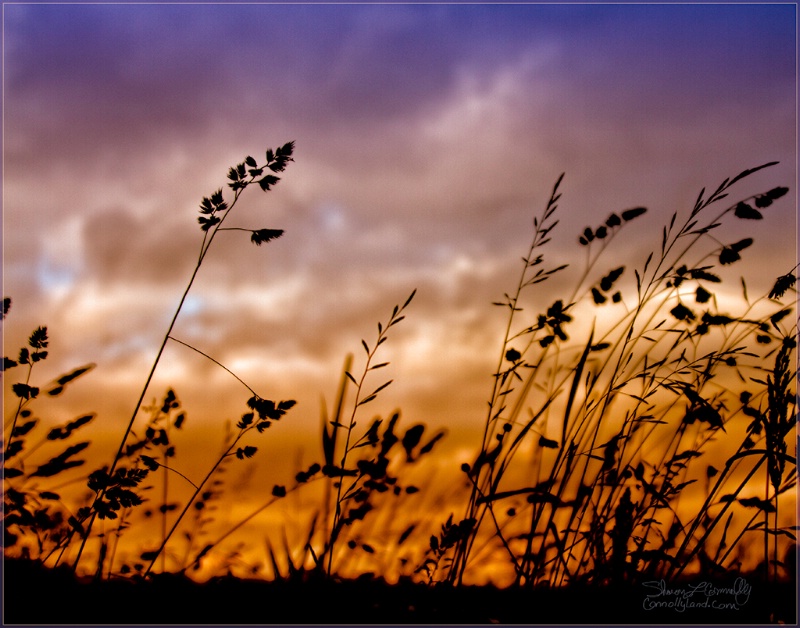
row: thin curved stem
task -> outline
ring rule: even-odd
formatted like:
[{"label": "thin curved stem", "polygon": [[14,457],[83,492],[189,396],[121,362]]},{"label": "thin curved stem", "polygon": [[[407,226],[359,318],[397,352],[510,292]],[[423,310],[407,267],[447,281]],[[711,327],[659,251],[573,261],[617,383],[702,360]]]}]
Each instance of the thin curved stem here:
[{"label": "thin curved stem", "polygon": [[234,377],[236,379],[250,391],[254,395],[258,394],[245,382],[232,371],[214,358],[193,346],[178,339],[173,336],[169,336],[170,339],[194,351],[210,360]]}]

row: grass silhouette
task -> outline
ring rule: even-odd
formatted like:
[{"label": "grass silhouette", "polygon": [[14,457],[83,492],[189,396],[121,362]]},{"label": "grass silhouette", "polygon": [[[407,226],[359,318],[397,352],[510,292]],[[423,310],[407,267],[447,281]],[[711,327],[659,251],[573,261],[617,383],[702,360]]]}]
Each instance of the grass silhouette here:
[{"label": "grass silhouette", "polygon": [[[780,187],[729,202],[735,184],[775,164],[752,167],[700,194],[685,217],[674,212],[652,251],[633,269],[614,261],[615,244],[629,224],[648,214],[642,206],[610,214],[600,225],[588,225],[575,239],[586,260],[573,285],[553,285],[568,266],[547,266],[545,251],[557,226],[564,174],[557,180],[542,214],[533,219],[533,235],[514,290],[493,305],[507,311],[481,439],[472,462],[460,465],[464,491],[411,481],[419,461],[435,458],[445,430],[429,435],[421,422],[401,429],[400,412],[364,421],[365,407],[390,386],[379,353],[391,330],[404,319],[416,290],[379,325],[372,345],[363,339],[364,366],[354,373],[352,355],[347,356],[330,412],[322,406],[319,460],[295,472],[292,484],[275,484],[262,504],[223,529],[214,528],[213,504],[235,499],[223,480],[227,466],[258,454],[252,439],[282,419],[296,402],[265,399],[217,359],[171,335],[183,304],[219,231],[246,231],[257,246],[283,235],[279,229],[244,229],[222,226],[244,191],[254,183],[268,192],[293,158],[293,142],[267,152],[262,167],[251,156],[229,170],[230,204],[219,190],[201,200],[199,223],[203,234],[198,257],[110,465],[86,472],[83,454],[92,442],[78,439],[93,413],[46,430],[32,409],[40,396],[57,397],[95,366],[83,365],[44,386],[35,386],[35,366],[48,358],[48,329],[38,326],[15,358],[4,357],[4,371],[21,372],[4,426],[4,567],[8,578],[6,619],[43,623],[65,619],[14,603],[25,586],[47,586],[48,595],[87,602],[73,605],[75,622],[116,621],[113,612],[135,590],[156,605],[159,596],[184,602],[182,615],[131,615],[130,621],[230,623],[231,617],[189,607],[199,588],[225,610],[224,596],[256,590],[285,604],[265,619],[252,604],[243,604],[236,621],[329,622],[445,622],[646,621],[655,616],[642,609],[714,582],[706,600],[732,605],[724,621],[795,622],[796,517],[778,515],[796,510],[796,437],[796,319],[786,296],[794,294],[796,266],[777,278],[770,293],[752,301],[742,278],[738,311],[721,310],[716,297],[754,239],[724,240],[724,225],[734,220],[754,225],[789,189]],[[142,405],[168,342],[194,350],[234,376],[248,392],[247,406],[199,481],[190,479],[172,437],[187,421],[176,392],[168,388],[159,404]],[[222,571],[203,586],[189,578],[261,513],[302,490],[317,502],[297,540],[266,541],[270,582],[234,579]],[[160,541],[131,560],[119,550],[132,526],[157,528]],[[66,476],[84,483],[91,497],[84,503],[68,503],[57,491]],[[448,491],[460,510],[425,509],[425,493]],[[302,611],[285,600],[304,591],[319,601]],[[695,614],[670,616],[672,621],[719,619],[698,605]],[[511,585],[504,589],[472,584],[499,573]],[[582,607],[554,614],[571,596],[588,600]],[[190,495],[174,497],[176,482],[191,486]],[[598,616],[597,605],[615,599],[607,614]],[[96,559],[84,555],[89,541],[98,545]],[[345,606],[332,602],[340,595],[353,596]],[[531,599],[546,608],[531,616]],[[784,598],[767,600],[765,586]],[[745,562],[758,547],[758,565]],[[4,298],[3,317],[10,311],[11,298]],[[98,518],[112,525],[97,532]]]},{"label": "grass silhouette", "polygon": [[[740,200],[707,217],[738,181],[774,164],[770,162],[723,181],[710,195],[703,190],[682,225],[676,211],[663,229],[660,246],[635,271],[634,298],[625,300],[615,285],[627,270],[623,265],[600,271],[602,256],[627,223],[647,213],[642,206],[611,214],[599,227],[588,226],[579,237],[579,245],[587,249],[586,266],[572,292],[521,324],[521,293],[565,269],[564,265],[544,271],[542,249],[554,227],[561,178],[557,181],[541,219],[534,219],[534,234],[515,293],[495,304],[508,309],[508,320],[480,450],[473,464],[462,467],[472,486],[464,519],[443,531],[452,549],[444,581],[460,584],[473,556],[475,544],[485,527],[493,537],[482,546],[507,552],[519,586],[549,583],[636,581],[644,577],[677,577],[697,558],[703,567],[726,571],[704,548],[732,503],[777,514],[779,496],[794,488],[797,461],[786,453],[786,440],[794,426],[795,396],[791,389],[797,374],[785,359],[795,349],[796,326],[786,329],[779,325],[792,311],[775,302],[781,279],[771,293],[770,313],[758,319],[750,318],[758,303],[750,303],[744,287],[744,309],[738,316],[718,311],[710,286],[723,283],[718,270],[739,260],[751,237],[726,245],[713,236],[727,218],[759,220],[761,212],[788,191],[783,186]],[[743,414],[754,417],[746,436],[720,472],[709,466],[705,474],[716,481],[699,512],[675,508],[684,490],[699,479],[692,462],[709,453],[729,424]],[[584,340],[571,343],[566,331],[574,324],[572,313],[583,303],[597,309],[617,306],[620,313],[599,323],[594,314]],[[779,537],[795,538],[792,529],[779,527],[776,514],[771,529],[764,521],[762,531],[773,552],[771,578],[795,570],[778,559]],[[526,439],[534,441],[535,472],[523,486],[506,483]],[[767,461],[771,483],[761,499],[739,499],[751,476]],[[755,455],[749,476],[730,493],[720,494],[734,470]],[[746,369],[764,373],[763,363],[774,355],[775,365],[767,378],[742,375]],[[756,397],[766,409],[753,410],[747,404]],[[443,544],[441,539],[430,547],[441,558]],[[742,390],[726,388],[733,374]],[[752,351],[751,344],[768,348],[761,354]],[[724,534],[715,554],[725,548]],[[723,496],[722,508],[711,508]],[[677,552],[668,552],[679,541]]]}]

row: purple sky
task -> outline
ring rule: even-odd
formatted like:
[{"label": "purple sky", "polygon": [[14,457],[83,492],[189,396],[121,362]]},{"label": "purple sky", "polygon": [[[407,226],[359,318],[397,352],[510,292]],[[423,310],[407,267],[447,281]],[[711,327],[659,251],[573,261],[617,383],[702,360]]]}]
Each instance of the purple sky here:
[{"label": "purple sky", "polygon": [[[546,252],[551,265],[570,261],[577,274],[584,259],[576,238],[587,224],[600,224],[610,212],[644,204],[649,218],[632,225],[601,268],[643,258],[660,243],[661,226],[673,211],[689,212],[700,189],[766,161],[782,162],[739,186],[741,196],[783,185],[793,188],[758,225],[745,225],[756,241],[735,273],[746,275],[752,294],[761,294],[796,263],[796,6],[791,4],[656,5],[231,5],[4,4],[3,292],[15,301],[4,329],[6,354],[14,354],[35,325],[49,326],[51,358],[34,372],[40,384],[88,361],[98,365],[50,410],[55,421],[92,409],[101,417],[100,428],[116,435],[128,417],[196,257],[202,235],[196,221],[199,200],[225,184],[228,166],[294,139],[297,158],[273,192],[247,191],[231,225],[286,229],[283,238],[257,248],[242,233],[219,234],[174,334],[224,363],[264,396],[299,400],[281,434],[288,440],[319,425],[320,396],[332,399],[345,353],[354,352],[360,369],[360,338],[373,342],[377,324],[416,287],[419,294],[384,348],[394,383],[374,404],[372,415],[401,407],[406,421],[447,427],[452,434],[474,435],[482,424],[503,330],[503,311],[490,305],[514,287],[530,239],[532,215],[539,214],[558,175],[565,171],[558,232]],[[196,427],[239,417],[249,394],[229,374],[181,346],[169,345],[149,397],[161,396],[167,384],[175,387]],[[530,306],[533,311],[572,289],[568,274],[550,284]],[[724,232],[731,241],[743,236],[739,226]]]}]

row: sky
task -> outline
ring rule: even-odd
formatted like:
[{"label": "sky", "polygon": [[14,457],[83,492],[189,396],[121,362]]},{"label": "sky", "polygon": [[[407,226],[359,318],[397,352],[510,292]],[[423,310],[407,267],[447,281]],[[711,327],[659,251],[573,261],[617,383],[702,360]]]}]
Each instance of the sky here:
[{"label": "sky", "polygon": [[[783,4],[5,4],[3,12],[3,293],[14,301],[3,328],[5,354],[13,356],[35,326],[48,326],[51,356],[33,372],[41,384],[85,363],[97,366],[42,412],[55,423],[92,409],[111,453],[130,414],[194,264],[202,238],[197,219],[200,200],[226,184],[227,169],[252,154],[260,163],[266,150],[294,140],[295,157],[272,192],[248,189],[229,220],[232,227],[285,229],[283,237],[256,248],[243,232],[220,233],[201,269],[173,334],[228,367],[264,397],[299,401],[274,436],[288,461],[303,447],[310,459],[318,446],[302,440],[319,430],[321,398],[331,405],[346,354],[355,354],[354,371],[364,367],[361,339],[374,344],[378,325],[416,289],[417,294],[379,354],[393,383],[369,408],[372,415],[401,409],[404,421],[447,430],[454,466],[477,445],[504,331],[504,313],[491,304],[514,289],[532,234],[532,217],[540,214],[559,175],[564,172],[557,229],[546,253],[549,264],[572,266],[536,296],[539,309],[570,288],[584,260],[576,239],[587,225],[600,224],[609,213],[641,205],[649,209],[647,221],[636,221],[615,244],[614,259],[641,260],[660,243],[661,227],[673,211],[689,212],[699,191],[754,165],[780,161],[738,187],[743,196],[784,185],[792,189],[757,225],[746,225],[756,240],[742,269],[752,293],[763,293],[796,263],[796,5]],[[226,371],[179,344],[169,343],[146,399],[155,399],[174,386],[197,433],[222,435],[222,423],[243,413],[249,392]]]}]

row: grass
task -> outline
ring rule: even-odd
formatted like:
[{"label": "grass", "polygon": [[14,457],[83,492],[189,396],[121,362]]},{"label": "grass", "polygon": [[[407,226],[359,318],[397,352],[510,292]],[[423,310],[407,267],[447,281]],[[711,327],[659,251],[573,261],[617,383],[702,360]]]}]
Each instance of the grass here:
[{"label": "grass", "polygon": [[[353,582],[352,596],[380,598],[409,621],[470,621],[470,600],[481,600],[484,621],[530,622],[524,595],[538,594],[543,605],[559,591],[598,600],[643,598],[650,589],[697,586],[699,577],[725,583],[744,576],[765,586],[789,586],[796,582],[796,449],[796,318],[786,295],[794,295],[795,267],[777,278],[770,293],[751,300],[744,278],[732,278],[731,267],[742,259],[754,239],[725,240],[725,226],[734,220],[753,226],[789,191],[782,186],[730,202],[736,184],[775,164],[752,167],[700,194],[686,215],[672,214],[652,252],[633,268],[612,259],[621,233],[648,214],[644,207],[628,208],[586,228],[575,238],[585,260],[573,285],[553,285],[568,267],[547,265],[546,248],[557,228],[564,175],[558,178],[542,213],[533,219],[532,238],[513,291],[494,304],[506,313],[482,434],[473,461],[459,465],[465,489],[438,487],[433,478],[416,473],[421,462],[435,457],[446,431],[427,434],[423,423],[402,427],[400,412],[365,420],[363,413],[393,382],[382,375],[381,348],[410,309],[416,290],[379,323],[373,343],[362,340],[364,366],[357,372],[347,355],[332,407],[322,409],[319,460],[296,471],[293,483],[273,485],[263,503],[225,528],[215,525],[214,507],[235,498],[224,479],[228,467],[257,455],[256,440],[295,406],[294,400],[269,401],[213,357],[171,335],[185,301],[215,238],[222,231],[246,231],[257,246],[283,235],[281,230],[224,227],[241,194],[254,183],[268,192],[293,158],[293,142],[267,152],[263,166],[250,156],[228,171],[230,203],[220,189],[201,201],[199,221],[202,235],[198,258],[110,463],[86,473],[84,452],[92,442],[78,439],[93,413],[47,430],[33,412],[38,397],[57,397],[95,367],[86,364],[44,386],[34,386],[37,363],[48,359],[47,328],[36,328],[15,359],[4,357],[4,370],[20,373],[4,425],[4,563],[14,577],[79,583],[88,578],[111,597],[131,584],[153,596],[168,582],[188,586],[186,578],[216,560],[219,578],[234,571],[241,557],[222,548],[270,508],[302,494],[317,505],[294,536],[270,534],[264,553],[273,586],[311,585],[328,592]],[[171,341],[197,352],[237,379],[246,391],[246,408],[199,480],[189,478],[173,440],[187,420],[176,391],[167,389],[160,404],[142,405],[167,344]],[[341,621],[390,619],[385,607],[352,602],[337,617]],[[91,497],[85,503],[67,503],[57,489],[76,468]],[[159,543],[132,554],[121,550],[134,525],[158,531]],[[787,604],[760,600],[758,621],[792,620]],[[738,279],[738,310],[721,310],[716,296]],[[479,595],[470,585],[490,577],[509,584],[503,593],[486,586]],[[438,493],[461,505],[451,512],[430,506]],[[419,601],[425,612],[395,608],[400,595]],[[638,610],[609,617],[610,621],[649,619]],[[317,620],[308,610],[299,621]],[[757,552],[758,565],[745,562]],[[12,302],[4,299],[4,318]]]},{"label": "grass", "polygon": [[[792,310],[770,299],[767,316],[751,318],[757,306],[743,293],[744,309],[737,315],[719,311],[710,287],[723,282],[718,270],[739,260],[741,252],[753,243],[749,238],[725,245],[714,236],[727,218],[754,220],[787,190],[779,187],[714,210],[736,182],[774,164],[764,164],[722,182],[711,195],[702,191],[682,224],[676,212],[662,231],[661,245],[634,270],[635,288],[628,299],[615,287],[627,269],[621,265],[601,270],[602,257],[627,223],[647,213],[644,207],[611,214],[600,227],[588,226],[578,239],[586,251],[586,267],[572,293],[520,323],[522,293],[564,270],[564,266],[544,270],[541,250],[555,227],[560,178],[540,219],[534,219],[534,236],[515,293],[495,304],[508,310],[508,320],[485,425],[483,443],[473,464],[462,466],[473,488],[446,566],[445,581],[460,585],[472,561],[478,561],[477,541],[492,552],[506,551],[518,586],[586,582],[606,583],[657,577],[675,578],[701,558],[719,570],[731,569],[708,556],[706,545],[733,504],[777,514],[779,496],[793,491],[797,461],[786,453],[786,439],[795,427],[793,383],[797,375],[786,359],[795,349],[796,328],[779,326]],[[721,440],[728,441],[726,429],[748,412],[754,418],[738,448],[719,471],[708,465],[705,473],[716,480],[699,511],[677,506],[685,489],[700,479],[699,458],[712,459]],[[778,558],[781,537],[796,539],[792,528],[780,527],[775,515],[771,528],[764,522],[761,530],[772,549],[771,577],[794,572]],[[617,307],[617,316],[591,316],[589,328],[577,343],[568,337],[575,310],[587,305],[598,310]],[[765,461],[771,481],[762,498],[743,497],[751,477]],[[733,472],[752,460],[749,477],[729,493]],[[534,464],[524,484],[509,479],[516,467]],[[751,374],[767,370],[761,365],[772,357],[776,363],[765,379]],[[533,441],[533,455],[520,454],[523,444]],[[754,410],[745,404],[756,398],[765,409]],[[441,555],[442,538],[430,550]]]}]

